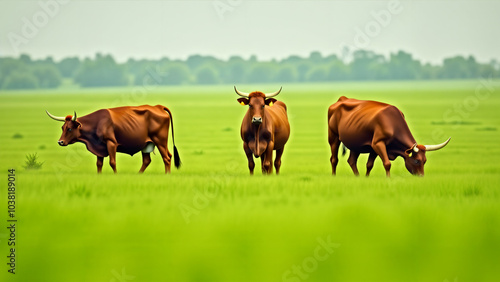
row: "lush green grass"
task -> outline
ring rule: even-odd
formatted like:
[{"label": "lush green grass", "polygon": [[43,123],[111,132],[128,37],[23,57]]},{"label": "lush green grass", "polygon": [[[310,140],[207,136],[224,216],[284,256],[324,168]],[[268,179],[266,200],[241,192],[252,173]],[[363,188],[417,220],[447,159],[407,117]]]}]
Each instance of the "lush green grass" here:
[{"label": "lush green grass", "polygon": [[[292,134],[284,154],[281,176],[261,176],[258,161],[255,176],[250,178],[239,134],[240,121],[246,109],[238,104],[232,86],[155,88],[142,95],[135,94],[142,88],[0,92],[0,166],[6,180],[8,167],[17,168],[17,275],[11,275],[2,261],[0,280],[22,281],[382,281],[500,281],[500,275],[496,268],[500,261],[500,167],[499,163],[500,83],[491,84],[492,93],[482,88],[479,97],[475,93],[480,81],[449,81],[445,82],[388,82],[286,85],[279,98],[288,104]],[[415,137],[420,143],[439,143],[451,135],[452,142],[442,151],[429,153],[425,178],[412,177],[400,159],[393,162],[392,177],[387,180],[379,159],[370,178],[353,176],[345,157],[341,157],[337,178],[330,175],[326,109],[342,95],[362,99],[372,99],[393,103],[403,111]],[[166,177],[159,154],[152,156],[153,162],[143,175],[136,174],[141,165],[141,156],[119,155],[116,176],[106,162],[102,175],[96,175],[95,158],[80,143],[62,149],[56,143],[61,133],[60,124],[45,116],[45,109],[56,115],[64,116],[76,110],[78,115],[85,115],[99,108],[138,104],[163,104],[173,110],[175,137],[184,166]],[[24,170],[25,155],[34,152],[44,164],[42,170]],[[7,231],[0,231],[0,256],[7,262]],[[240,90],[274,91],[277,85],[251,86],[241,85]],[[5,216],[7,192],[4,184],[0,197],[0,209]],[[332,243],[331,252],[321,249],[323,240]],[[366,155],[358,163],[363,174]],[[297,265],[301,267],[301,273],[294,274]]]}]

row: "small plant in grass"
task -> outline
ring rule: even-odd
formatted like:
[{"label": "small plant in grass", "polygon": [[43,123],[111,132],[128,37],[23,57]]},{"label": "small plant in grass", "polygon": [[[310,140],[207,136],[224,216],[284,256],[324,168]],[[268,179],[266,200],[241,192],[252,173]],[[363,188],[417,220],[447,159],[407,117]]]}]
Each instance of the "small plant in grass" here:
[{"label": "small plant in grass", "polygon": [[22,166],[27,170],[36,169],[40,169],[42,166],[44,162],[38,162],[38,158],[37,153],[33,153],[35,154],[27,154],[26,157],[25,166]]}]

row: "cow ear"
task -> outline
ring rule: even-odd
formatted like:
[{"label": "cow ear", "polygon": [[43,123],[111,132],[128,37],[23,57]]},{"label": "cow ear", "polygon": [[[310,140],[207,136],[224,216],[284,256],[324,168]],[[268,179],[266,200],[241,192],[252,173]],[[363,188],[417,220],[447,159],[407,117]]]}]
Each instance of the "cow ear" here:
[{"label": "cow ear", "polygon": [[411,158],[413,154],[413,149],[411,148],[412,149],[408,149],[405,151],[406,155],[407,155]]},{"label": "cow ear", "polygon": [[236,100],[243,106],[248,105],[249,101],[249,99],[245,98],[240,98]]},{"label": "cow ear", "polygon": [[77,128],[78,126],[78,128],[82,126],[80,122],[77,121],[73,121],[76,126]]},{"label": "cow ear", "polygon": [[277,100],[273,98],[269,98],[265,100],[265,104],[269,106],[272,106]]}]

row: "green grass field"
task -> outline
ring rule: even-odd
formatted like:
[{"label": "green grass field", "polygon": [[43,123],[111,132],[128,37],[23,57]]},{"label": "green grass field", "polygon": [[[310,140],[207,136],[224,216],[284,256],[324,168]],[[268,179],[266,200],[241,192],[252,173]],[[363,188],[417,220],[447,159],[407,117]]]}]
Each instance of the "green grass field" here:
[{"label": "green grass field", "polygon": [[[477,81],[365,82],[284,85],[278,98],[287,104],[292,135],[285,149],[280,176],[261,176],[259,159],[256,163],[256,175],[250,178],[238,130],[246,108],[238,104],[232,86],[193,86],[153,88],[70,89],[0,92],[0,167],[3,174],[0,202],[3,224],[0,233],[0,281],[346,281],[500,281],[500,165],[500,82]],[[428,153],[424,178],[414,177],[407,172],[401,158],[392,163],[391,178],[387,179],[379,158],[370,177],[354,177],[345,157],[340,158],[337,177],[331,176],[330,156],[327,138],[327,110],[341,95],[361,99],[379,100],[396,105],[403,112],[415,138],[421,144],[440,143],[452,136],[450,144],[441,151]],[[152,163],[143,175],[136,174],[141,165],[141,155],[117,155],[118,174],[114,175],[105,158],[102,176],[96,174],[96,158],[79,143],[66,147],[57,146],[62,124],[46,117],[45,110],[60,116],[72,114],[74,109],[80,117],[101,108],[141,104],[162,104],[170,108],[173,114],[177,146],[183,163],[181,169],[164,176],[160,154],[152,155]],[[8,273],[7,173],[8,168],[16,168],[16,275]],[[41,170],[23,169],[26,154],[36,153],[44,164]],[[243,91],[275,91],[280,85],[238,86]],[[358,161],[359,172],[364,174],[367,155]]]}]

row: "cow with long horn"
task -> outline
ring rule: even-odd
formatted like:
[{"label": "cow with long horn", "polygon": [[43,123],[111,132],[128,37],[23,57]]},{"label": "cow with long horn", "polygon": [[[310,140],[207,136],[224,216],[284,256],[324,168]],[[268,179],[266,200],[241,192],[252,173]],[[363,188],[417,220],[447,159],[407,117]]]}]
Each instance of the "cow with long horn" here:
[{"label": "cow with long horn", "polygon": [[359,175],[356,163],[360,153],[369,153],[366,175],[368,176],[374,164],[374,160],[379,156],[382,161],[388,177],[390,176],[391,161],[399,156],[404,158],[407,170],[412,174],[422,176],[424,175],[424,165],[427,161],[425,152],[439,150],[448,144],[451,138],[438,145],[422,145],[417,143],[412,135],[401,111],[394,106],[380,102],[351,99],[341,96],[338,101],[328,108],[328,139],[331,149],[331,156],[332,174],[336,175],[336,168],[338,161],[338,149],[342,142],[350,151],[348,162],[355,175]]},{"label": "cow with long horn", "polygon": [[255,165],[253,157],[261,158],[262,170],[263,174],[268,174],[272,173],[272,161],[273,151],[276,151],[276,156],[274,162],[274,166],[276,170],[276,174],[279,174],[284,147],[290,135],[290,127],[287,115],[287,107],[284,103],[273,98],[281,92],[281,89],[273,93],[267,94],[257,91],[249,93],[245,93],[240,91],[234,86],[235,91],[240,97],[237,101],[244,106],[249,106],[243,120],[241,127],[241,137],[243,141],[243,147],[248,160],[248,166],[251,174],[253,174]]},{"label": "cow with long horn", "polygon": [[132,155],[142,151],[143,163],[139,172],[142,173],[151,162],[150,154],[156,146],[163,159],[166,173],[170,172],[172,154],[169,152],[167,144],[169,127],[172,126],[172,137],[174,152],[174,164],[178,169],[181,163],[174,139],[174,132],[172,115],[169,109],[160,105],[154,106],[145,105],[134,107],[122,107],[99,110],[90,114],[78,118],[75,111],[74,116],[58,117],[46,112],[50,118],[64,123],[62,127],[63,132],[58,142],[61,147],[78,142],[84,143],[89,151],[97,156],[97,171],[101,174],[104,157],[109,156],[109,163],[116,174],[116,153],[120,152]]}]

